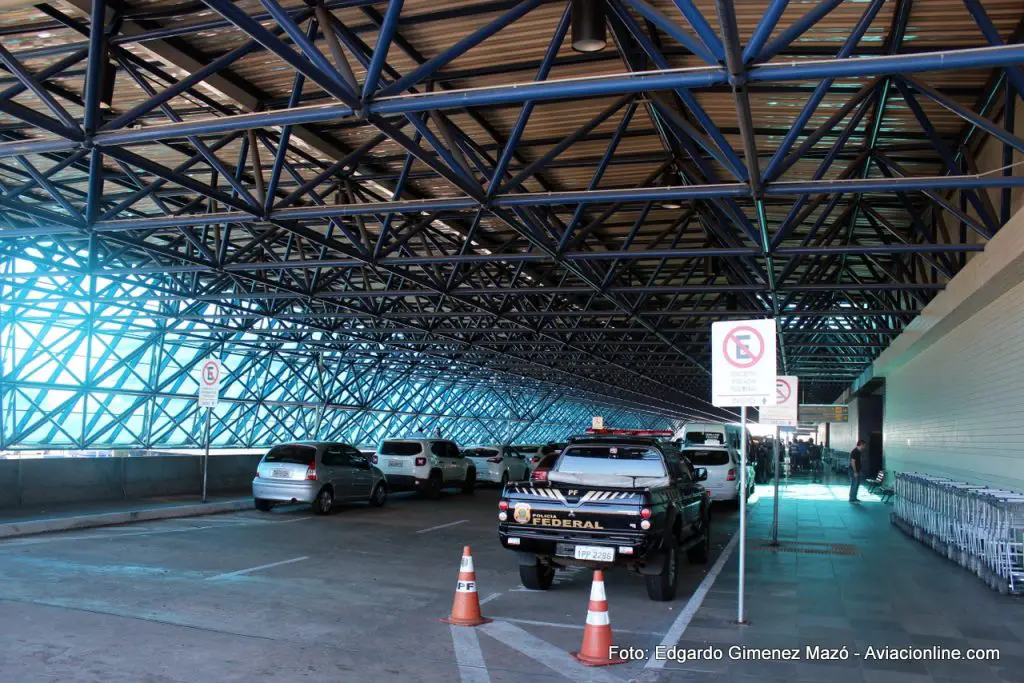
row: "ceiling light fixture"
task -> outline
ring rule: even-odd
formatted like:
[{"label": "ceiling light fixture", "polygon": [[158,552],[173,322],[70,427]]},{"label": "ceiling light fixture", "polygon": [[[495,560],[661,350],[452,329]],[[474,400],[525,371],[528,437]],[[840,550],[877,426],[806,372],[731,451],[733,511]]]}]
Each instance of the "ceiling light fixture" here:
[{"label": "ceiling light fixture", "polygon": [[603,50],[607,46],[604,0],[572,0],[571,4],[572,16],[572,46],[575,51],[583,53],[591,53]]}]

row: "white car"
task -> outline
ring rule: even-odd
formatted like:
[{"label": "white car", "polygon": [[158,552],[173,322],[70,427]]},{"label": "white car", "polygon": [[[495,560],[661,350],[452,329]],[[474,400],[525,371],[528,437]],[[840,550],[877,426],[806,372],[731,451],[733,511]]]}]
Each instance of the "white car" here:
[{"label": "white car", "polygon": [[[694,446],[681,449],[680,455],[689,460],[693,467],[704,467],[708,473],[706,481],[702,482],[705,489],[709,491],[713,501],[731,501],[738,504],[741,489],[740,462],[740,454],[733,448],[726,446]],[[753,493],[755,486],[754,478],[755,472],[753,465],[748,461],[747,468],[747,498]]]},{"label": "white car", "polygon": [[478,480],[500,484],[502,487],[510,481],[528,480],[530,471],[525,455],[511,446],[472,446],[463,450],[464,456],[475,464]]},{"label": "white car", "polygon": [[431,498],[438,498],[443,488],[457,488],[466,493],[473,493],[478,470],[473,462],[465,458],[456,444],[448,440],[432,438],[396,438],[381,441],[373,458],[373,464],[384,473],[390,491],[414,490],[422,492]]}]

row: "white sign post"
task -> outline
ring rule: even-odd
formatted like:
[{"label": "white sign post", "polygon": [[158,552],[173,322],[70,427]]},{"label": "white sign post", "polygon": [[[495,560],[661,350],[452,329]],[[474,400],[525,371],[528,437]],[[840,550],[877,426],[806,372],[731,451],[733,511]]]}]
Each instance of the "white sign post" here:
[{"label": "white sign post", "polygon": [[207,477],[211,430],[211,418],[213,410],[218,405],[223,367],[220,361],[216,359],[207,359],[200,365],[200,374],[198,398],[199,407],[207,409],[205,424],[205,451],[203,461],[202,484],[202,502],[207,502]]},{"label": "white sign post", "polygon": [[778,443],[780,435],[779,426],[798,426],[799,412],[799,404],[798,395],[799,379],[794,376],[779,376],[776,381],[777,401],[776,406],[766,406],[760,409],[759,423],[776,425],[774,455],[775,453],[775,469],[772,534],[771,545],[778,545],[778,530],[779,480]]},{"label": "white sign post", "polygon": [[713,323],[711,336],[712,376],[712,404],[719,407],[741,407],[741,473],[739,562],[737,623],[746,624],[744,607],[745,591],[746,495],[748,488],[746,465],[748,452],[746,434],[747,406],[759,407],[775,405],[777,400],[776,385],[777,370],[776,349],[776,322],[772,319],[765,320],[729,321]]},{"label": "white sign post", "polygon": [[604,420],[603,416],[592,416],[592,429],[595,431],[599,431],[604,429]]}]

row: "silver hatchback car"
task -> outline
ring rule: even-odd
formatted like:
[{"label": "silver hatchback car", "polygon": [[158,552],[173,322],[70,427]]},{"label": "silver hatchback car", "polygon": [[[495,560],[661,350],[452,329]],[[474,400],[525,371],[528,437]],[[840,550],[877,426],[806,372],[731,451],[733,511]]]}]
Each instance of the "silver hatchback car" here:
[{"label": "silver hatchback car", "polygon": [[298,442],[274,446],[267,452],[259,463],[252,487],[255,508],[266,512],[276,503],[310,503],[317,514],[329,514],[336,502],[367,501],[374,506],[382,506],[387,501],[388,489],[384,474],[371,463],[371,458],[353,447],[343,443],[323,442]]}]

